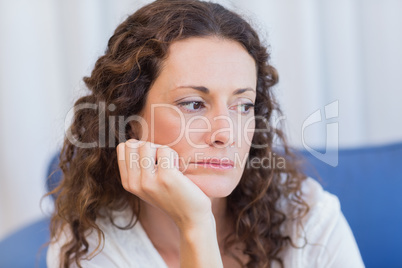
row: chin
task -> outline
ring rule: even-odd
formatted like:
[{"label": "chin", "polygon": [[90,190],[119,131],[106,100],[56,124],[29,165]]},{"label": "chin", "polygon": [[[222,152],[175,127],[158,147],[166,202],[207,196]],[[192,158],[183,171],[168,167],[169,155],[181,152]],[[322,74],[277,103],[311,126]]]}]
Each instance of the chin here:
[{"label": "chin", "polygon": [[225,175],[215,175],[207,174],[199,175],[187,174],[183,174],[186,176],[192,181],[210,198],[222,198],[226,197],[231,194],[236,187],[239,181],[235,176]]}]

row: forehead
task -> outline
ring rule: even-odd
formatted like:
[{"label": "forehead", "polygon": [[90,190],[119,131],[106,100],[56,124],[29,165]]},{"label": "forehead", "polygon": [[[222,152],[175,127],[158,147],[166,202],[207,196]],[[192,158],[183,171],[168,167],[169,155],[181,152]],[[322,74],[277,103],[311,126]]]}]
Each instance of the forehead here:
[{"label": "forehead", "polygon": [[190,38],[174,42],[170,46],[167,58],[164,62],[161,72],[161,78],[169,82],[174,86],[179,86],[183,84],[196,84],[214,88],[222,86],[231,87],[255,87],[257,70],[255,61],[241,44],[235,41],[214,37],[208,37],[204,38]]}]

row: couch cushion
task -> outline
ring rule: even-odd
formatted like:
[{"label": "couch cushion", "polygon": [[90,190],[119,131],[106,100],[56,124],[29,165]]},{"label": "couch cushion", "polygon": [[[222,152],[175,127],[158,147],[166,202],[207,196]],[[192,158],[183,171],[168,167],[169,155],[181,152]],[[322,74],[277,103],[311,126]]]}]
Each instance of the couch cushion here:
[{"label": "couch cushion", "polygon": [[46,244],[49,240],[49,219],[45,218],[35,222],[27,226],[8,236],[0,242],[0,267],[33,267],[46,268],[46,260],[47,246]]},{"label": "couch cushion", "polygon": [[[402,236],[402,194],[402,143],[377,147],[339,150],[339,159],[338,166],[334,167],[327,165],[307,152],[303,152],[310,165],[306,166],[306,172],[316,179],[318,174],[324,188],[339,197],[341,204],[342,210],[352,229],[361,252],[364,261],[367,267],[402,267],[402,259],[400,255]],[[335,151],[328,151],[327,153],[335,155]]]}]

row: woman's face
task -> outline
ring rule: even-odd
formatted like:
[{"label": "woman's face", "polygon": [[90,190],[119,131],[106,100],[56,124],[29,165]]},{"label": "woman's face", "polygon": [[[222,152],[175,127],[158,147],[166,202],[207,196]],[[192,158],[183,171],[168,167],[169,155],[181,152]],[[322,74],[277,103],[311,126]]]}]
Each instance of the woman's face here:
[{"label": "woman's face", "polygon": [[160,74],[150,89],[144,109],[141,114],[147,123],[142,125],[142,139],[154,143],[169,146],[179,154],[179,169],[203,191],[210,198],[226,197],[232,192],[239,182],[245,166],[253,135],[255,126],[253,105],[256,97],[256,68],[255,61],[239,43],[214,37],[207,38],[190,38],[175,42],[170,46],[168,57],[163,63]]}]

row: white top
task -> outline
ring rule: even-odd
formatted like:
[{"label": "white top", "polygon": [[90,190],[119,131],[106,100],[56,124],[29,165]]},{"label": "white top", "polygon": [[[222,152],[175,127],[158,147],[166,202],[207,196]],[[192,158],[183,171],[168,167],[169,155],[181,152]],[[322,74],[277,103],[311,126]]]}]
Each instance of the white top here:
[{"label": "white top", "polygon": [[[351,267],[355,268],[364,267],[358,248],[350,228],[340,209],[339,201],[337,197],[325,191],[315,180],[309,178],[303,183],[302,190],[304,199],[310,205],[310,211],[302,220],[304,229],[289,220],[282,231],[289,234],[296,245],[303,246],[305,242],[304,236],[307,240],[307,245],[300,248],[289,247],[281,254],[285,267],[297,268],[302,267],[333,267],[346,268]],[[102,267],[159,268],[167,268],[166,264],[153,245],[139,221],[131,230],[121,230],[112,225],[107,219],[97,221],[105,236],[105,242],[103,250],[97,255],[88,261],[81,261],[82,266],[95,268]],[[59,267],[58,254],[65,238],[50,244],[47,254],[47,267]],[[115,223],[119,226],[125,226],[129,221],[130,213],[118,212],[115,218]],[[93,251],[99,242],[95,231],[88,235],[89,252]],[[282,204],[285,211],[286,204]]]}]

